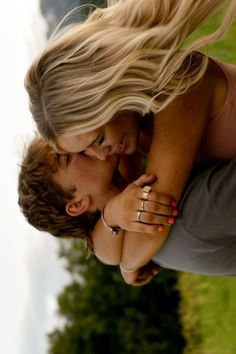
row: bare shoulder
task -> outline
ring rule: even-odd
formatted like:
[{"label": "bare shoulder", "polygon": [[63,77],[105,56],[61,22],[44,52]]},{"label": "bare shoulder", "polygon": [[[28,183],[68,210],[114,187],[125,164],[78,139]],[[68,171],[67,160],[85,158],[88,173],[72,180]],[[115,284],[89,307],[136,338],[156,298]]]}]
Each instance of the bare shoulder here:
[{"label": "bare shoulder", "polygon": [[162,111],[156,114],[155,118],[161,120],[166,118],[175,120],[178,119],[189,121],[195,121],[197,116],[197,120],[205,119],[210,115],[216,100],[216,86],[218,85],[219,77],[220,77],[219,72],[216,73],[214,69],[209,67],[204,76],[199,83],[192,87],[185,93],[181,95],[176,98]]},{"label": "bare shoulder", "polygon": [[216,115],[221,109],[224,103],[227,96],[228,88],[227,78],[226,78],[225,74],[221,68],[220,67],[220,66],[215,63],[214,60],[210,60],[209,63],[208,69],[206,73],[206,80],[208,84],[212,87],[213,91],[213,96],[211,110],[211,117]]}]

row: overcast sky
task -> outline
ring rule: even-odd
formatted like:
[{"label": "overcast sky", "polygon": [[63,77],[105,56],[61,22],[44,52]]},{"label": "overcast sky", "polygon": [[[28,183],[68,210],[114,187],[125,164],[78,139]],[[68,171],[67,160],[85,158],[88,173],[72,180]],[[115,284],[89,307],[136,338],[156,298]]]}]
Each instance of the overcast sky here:
[{"label": "overcast sky", "polygon": [[48,235],[40,233],[28,225],[18,210],[17,201],[17,177],[18,169],[17,165],[21,159],[24,142],[30,140],[34,127],[28,110],[26,94],[24,90],[23,83],[25,72],[34,55],[39,51],[45,40],[46,25],[39,12],[37,0],[12,0],[1,3],[1,12],[0,31],[1,37],[0,78],[1,102],[0,106],[1,126],[0,152],[1,156],[0,183],[1,208],[0,231],[1,240],[0,255],[0,277],[1,281],[0,302],[0,352],[6,354],[46,354],[46,332],[54,327],[60,321],[55,317],[56,307],[55,296],[68,280],[63,270],[63,263],[57,259],[57,240]]}]

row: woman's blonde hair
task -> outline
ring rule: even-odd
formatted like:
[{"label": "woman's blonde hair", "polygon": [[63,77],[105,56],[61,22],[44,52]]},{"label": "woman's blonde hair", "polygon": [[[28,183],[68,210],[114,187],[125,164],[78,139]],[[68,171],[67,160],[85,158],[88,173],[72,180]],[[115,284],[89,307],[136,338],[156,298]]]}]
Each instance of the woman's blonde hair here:
[{"label": "woman's blonde hair", "polygon": [[[185,92],[201,79],[207,67],[208,61],[207,57],[194,51],[205,44],[220,38],[228,28],[235,12],[236,0],[123,0],[108,8],[95,10],[85,22],[64,28],[51,39],[42,53],[32,64],[25,79],[25,84],[30,100],[30,108],[40,133],[51,143],[55,142],[57,136],[79,134],[94,130],[111,120],[118,111],[131,110],[143,115],[150,112],[156,113],[168,105],[176,96]],[[185,41],[199,25],[217,11],[229,4],[228,10],[221,25],[214,33],[198,39],[190,44],[186,45]]]}]

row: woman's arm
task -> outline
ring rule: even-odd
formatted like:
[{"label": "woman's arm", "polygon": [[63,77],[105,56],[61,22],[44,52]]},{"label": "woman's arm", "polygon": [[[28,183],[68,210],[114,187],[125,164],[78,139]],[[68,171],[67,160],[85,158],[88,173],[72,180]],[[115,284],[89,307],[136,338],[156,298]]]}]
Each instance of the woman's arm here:
[{"label": "woman's arm", "polygon": [[[200,85],[190,92],[179,97],[162,112],[155,117],[153,138],[147,162],[147,172],[156,174],[159,178],[152,185],[153,190],[173,196],[178,202],[189,176],[200,145],[207,119],[210,115],[211,100],[211,96],[206,94],[206,89],[204,80]],[[126,231],[123,245],[121,263],[124,268],[131,269],[137,268],[147,263],[163,245],[169,233],[171,225],[164,227],[164,231],[160,234],[154,233],[150,233],[145,235],[139,234],[131,234]]]},{"label": "woman's arm", "polygon": [[[203,79],[201,83],[195,88],[186,94],[179,97],[173,102],[162,112],[155,117],[153,137],[147,164],[147,172],[156,174],[159,178],[152,185],[152,189],[162,194],[168,194],[178,201],[191,171],[203,135],[206,122],[211,113],[211,97],[207,82]],[[143,229],[146,224],[136,223],[134,229],[125,232],[120,247],[123,247],[120,251],[120,262],[123,267],[129,269],[134,269],[145,265],[162,246],[166,239],[170,230],[170,226],[165,225],[163,232],[158,232],[157,228],[154,227],[147,230]],[[136,207],[126,203],[126,209],[122,202],[122,198],[116,203],[109,203],[110,208],[107,209],[108,220],[116,226],[116,220],[122,219],[130,220],[135,213]],[[132,195],[133,200],[138,199],[138,193]]]},{"label": "woman's arm", "polygon": [[[146,223],[139,223],[137,220],[137,212],[140,208],[142,204],[143,186],[152,183],[156,178],[152,175],[142,175],[141,177],[126,187],[124,191],[109,200],[104,211],[104,218],[109,225],[115,226],[119,225],[121,227],[116,235],[113,235],[105,226],[101,217],[95,225],[92,236],[95,255],[104,263],[114,265],[120,264],[124,240],[126,233],[130,235],[130,240],[132,240],[132,235],[136,234],[139,236],[146,233],[150,233],[154,234],[159,228],[169,224],[171,219],[171,223],[176,213],[176,208],[171,205],[173,201],[171,197],[151,191],[148,196],[148,201],[144,201],[144,207],[145,211],[142,215],[143,220]],[[139,230],[138,234],[136,231],[137,227]],[[130,232],[126,232],[127,228]],[[110,218],[111,215],[114,219]]]},{"label": "woman's arm", "polygon": [[[145,237],[147,237],[147,241],[149,241],[149,234],[131,232],[127,232],[128,238],[125,243],[126,232],[121,228],[117,235],[112,235],[111,232],[104,229],[104,226],[100,219],[95,227],[96,231],[93,237],[94,252],[98,259],[103,263],[111,265],[120,265],[120,270],[124,280],[127,284],[135,286],[141,286],[150,282],[154,276],[158,274],[161,268],[156,264],[148,259],[144,262],[143,257],[142,246],[144,241],[145,249],[147,251]],[[160,244],[159,248],[161,247],[164,241],[164,237],[156,234],[156,238],[159,238]],[[141,254],[141,263],[144,263],[144,266],[137,267],[137,262],[140,263],[139,260]],[[121,263],[126,263],[128,268],[125,268]],[[133,255],[130,259],[130,253],[131,249]],[[155,242],[155,246],[157,249],[157,242]],[[135,266],[131,268],[133,263]],[[145,236],[140,238],[140,235]]]},{"label": "woman's arm", "polygon": [[109,231],[105,228],[101,218],[100,218],[96,224],[92,234],[93,246],[93,250],[96,256],[102,263],[110,265],[119,265],[120,263],[124,237],[124,230],[120,229],[118,233],[114,235]]},{"label": "woman's arm", "polygon": [[156,174],[159,180],[153,184],[153,189],[162,193],[167,193],[178,201],[181,195],[191,171],[198,152],[199,148],[204,132],[207,120],[210,116],[211,104],[211,95],[208,95],[206,87],[204,85],[205,79],[199,86],[189,92],[176,98],[165,110],[156,115],[154,122],[154,129],[152,142],[147,162],[146,172]]}]

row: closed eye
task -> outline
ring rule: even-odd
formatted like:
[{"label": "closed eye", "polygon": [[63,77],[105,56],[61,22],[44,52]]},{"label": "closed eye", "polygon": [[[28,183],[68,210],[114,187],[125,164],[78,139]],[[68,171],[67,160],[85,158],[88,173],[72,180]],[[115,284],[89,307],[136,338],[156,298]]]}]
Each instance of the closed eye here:
[{"label": "closed eye", "polygon": [[99,138],[96,142],[97,145],[101,145],[104,141],[104,135],[103,135],[100,137]]},{"label": "closed eye", "polygon": [[65,154],[64,157],[65,164],[66,166],[70,163],[71,159],[71,154]]},{"label": "closed eye", "polygon": [[101,146],[105,139],[105,135],[104,133],[101,135],[93,141],[88,146],[85,150],[79,152],[79,154],[88,156],[92,156],[90,154],[90,148],[92,151],[95,146]]}]

